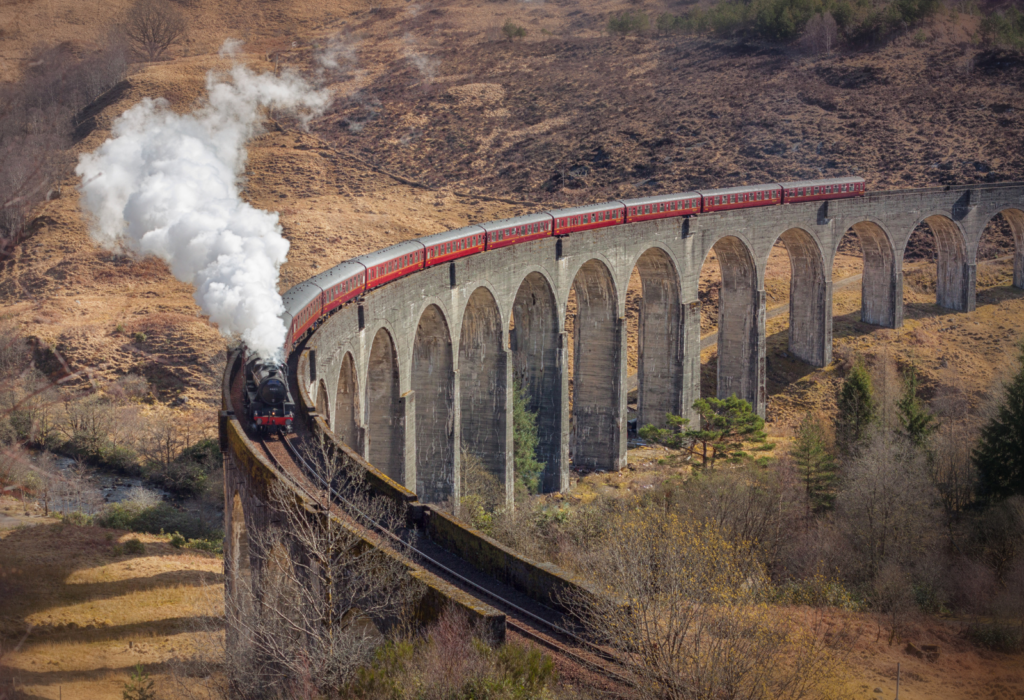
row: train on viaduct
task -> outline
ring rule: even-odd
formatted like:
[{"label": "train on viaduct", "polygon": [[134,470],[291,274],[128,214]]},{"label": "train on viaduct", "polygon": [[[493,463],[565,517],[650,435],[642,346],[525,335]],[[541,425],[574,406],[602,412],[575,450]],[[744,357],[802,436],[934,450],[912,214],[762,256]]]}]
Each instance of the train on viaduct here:
[{"label": "train on viaduct", "polygon": [[[746,398],[762,416],[766,407],[765,269],[771,249],[781,239],[791,260],[788,353],[817,368],[832,363],[832,266],[843,236],[854,231],[863,252],[861,321],[881,327],[900,328],[903,320],[902,258],[912,232],[925,222],[936,238],[937,305],[967,314],[975,309],[977,251],[987,224],[1000,212],[1010,224],[1015,242],[1013,285],[1024,290],[1024,183],[869,192],[859,196],[619,223],[562,237],[546,236],[433,265],[360,294],[333,310],[292,354],[292,378],[305,430],[329,436],[338,453],[364,468],[375,491],[410,506],[413,520],[427,528],[427,535],[505,585],[541,600],[559,585],[585,585],[553,567],[525,559],[462,524],[432,504],[459,502],[461,451],[473,452],[504,487],[510,503],[513,491],[512,393],[516,378],[525,386],[539,427],[538,458],[546,464],[541,488],[548,493],[568,489],[570,464],[611,471],[625,466],[627,436],[626,289],[635,268],[642,282],[638,345],[638,422],[660,424],[667,413],[692,417],[692,405],[700,395],[700,270],[713,250],[721,269],[717,370],[718,395]],[[289,476],[264,455],[232,407],[231,389],[241,364],[234,355],[225,375],[225,409],[221,415],[221,443],[225,453],[228,591],[245,557],[240,533],[267,521],[266,483]],[[569,363],[567,307],[574,290],[576,307],[572,372]],[[460,597],[437,583],[434,599]]]}]

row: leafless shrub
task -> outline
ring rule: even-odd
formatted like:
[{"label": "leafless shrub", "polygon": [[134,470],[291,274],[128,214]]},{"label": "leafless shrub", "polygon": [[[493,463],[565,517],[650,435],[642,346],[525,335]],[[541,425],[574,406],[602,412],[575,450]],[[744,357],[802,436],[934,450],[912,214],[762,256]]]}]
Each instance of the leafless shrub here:
[{"label": "leafless shrub", "polygon": [[20,82],[0,87],[0,163],[5,164],[0,170],[0,257],[7,255],[26,235],[25,220],[36,205],[57,193],[57,183],[72,161],[67,150],[85,108],[125,77],[127,68],[123,47],[117,40],[105,41],[104,49],[81,58],[76,56],[68,43],[38,50],[31,56]]},{"label": "leafless shrub", "polygon": [[581,563],[585,575],[609,594],[602,596],[569,595],[567,602],[592,636],[634,663],[640,698],[696,698],[728,696],[740,698],[794,698],[814,696],[837,673],[837,661],[848,638],[843,630],[833,628],[827,636],[822,617],[805,611],[799,615],[764,603],[769,594],[767,577],[749,548],[732,544],[713,526],[685,518],[655,506],[626,509],[611,524],[615,535],[594,547]]},{"label": "leafless shrub", "polygon": [[883,615],[889,629],[888,644],[899,642],[904,636],[909,618],[917,609],[911,578],[903,567],[893,562],[887,562],[879,571],[875,577],[872,587],[874,608]]},{"label": "leafless shrub", "polygon": [[26,369],[29,361],[29,346],[17,325],[10,321],[2,321],[0,325],[0,381],[9,380]]},{"label": "leafless shrub", "polygon": [[925,459],[909,442],[895,436],[890,431],[878,430],[847,467],[846,481],[837,498],[837,525],[850,543],[856,555],[849,562],[858,568],[845,573],[869,581],[890,561],[907,566],[934,544],[936,526],[939,521],[937,504],[928,480]]},{"label": "leafless shrub", "polygon": [[128,9],[121,23],[121,30],[133,48],[139,53],[146,56],[148,60],[154,61],[161,57],[166,50],[182,41],[187,31],[188,23],[183,13],[166,0],[138,0]]},{"label": "leafless shrub", "polygon": [[[299,507],[293,491],[281,484],[273,486],[270,502],[276,521],[265,529],[249,533],[249,549],[253,554],[252,586],[238,585],[236,598],[229,600],[227,614],[232,628],[225,666],[233,693],[242,698],[326,696],[352,679],[357,669],[366,664],[389,630],[408,616],[416,593],[402,563],[382,549],[367,546],[361,529],[338,518],[326,516],[332,507],[332,496],[323,488],[307,495],[306,507]],[[371,498],[360,475],[345,463],[331,458],[322,447],[315,458],[323,480],[351,499],[350,507],[393,531],[402,523],[398,513],[385,503]]]},{"label": "leafless shrub", "polygon": [[504,484],[488,470],[481,459],[474,454],[463,450],[460,457],[460,507],[458,515],[477,528],[487,529],[496,510],[503,509],[506,505]]},{"label": "leafless shrub", "polygon": [[818,55],[823,54],[830,55],[838,43],[838,25],[830,12],[818,13],[807,22],[804,33],[801,39],[801,45],[810,53]]},{"label": "leafless shrub", "polygon": [[92,515],[98,512],[103,505],[103,498],[100,491],[89,478],[87,467],[82,461],[77,461],[62,470],[54,466],[40,468],[37,473],[42,483],[40,488],[47,503],[47,510],[51,509],[65,516],[75,513]]}]

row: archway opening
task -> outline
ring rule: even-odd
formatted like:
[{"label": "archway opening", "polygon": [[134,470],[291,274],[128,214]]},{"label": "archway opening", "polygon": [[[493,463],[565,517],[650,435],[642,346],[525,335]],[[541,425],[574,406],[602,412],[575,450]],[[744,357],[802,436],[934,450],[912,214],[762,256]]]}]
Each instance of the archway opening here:
[{"label": "archway opening", "polygon": [[645,252],[638,260],[631,275],[626,301],[627,362],[627,387],[629,404],[634,408],[637,427],[651,424],[660,427],[667,425],[666,414],[683,415],[691,407],[682,405],[682,324],[678,276],[674,265],[668,255],[660,249],[652,248]]},{"label": "archway opening", "polygon": [[[831,362],[831,301],[829,297],[822,253],[815,239],[803,229],[793,228],[783,232],[773,249],[769,259],[765,277],[766,307],[766,322],[788,311],[787,351],[791,355],[814,367],[823,367]],[[783,256],[789,260],[779,260]]]},{"label": "archway opening", "polygon": [[763,401],[759,385],[763,353],[758,346],[759,340],[757,274],[753,259],[745,244],[738,237],[726,236],[717,241],[707,255],[701,269],[699,285],[699,295],[702,302],[701,321],[702,341],[701,395],[723,398],[735,395],[748,401],[758,410],[762,410]]},{"label": "archway opening", "polygon": [[430,305],[423,313],[418,324],[414,343],[411,382],[415,402],[416,468],[416,491],[422,501],[428,503],[441,503],[458,498],[454,481],[454,450],[453,353],[448,326],[440,309],[435,305]]},{"label": "archway opening", "polygon": [[543,275],[532,271],[521,283],[513,305],[509,343],[512,357],[514,378],[526,398],[526,409],[535,414],[538,433],[536,458],[545,465],[542,477],[541,490],[547,492],[560,490],[567,484],[562,484],[562,365],[557,305],[552,289]]},{"label": "archway opening", "polygon": [[396,481],[405,485],[404,464],[404,412],[401,404],[398,362],[394,342],[386,329],[379,329],[375,336],[370,351],[367,380],[367,429],[363,455],[370,463]]},{"label": "archway opening", "polygon": [[502,323],[497,304],[489,290],[481,286],[471,295],[463,315],[459,347],[459,386],[461,414],[460,498],[471,496],[481,499],[482,504],[489,509],[504,504],[509,496],[507,487],[510,481],[506,472],[507,436],[507,406],[506,353],[502,346]]},{"label": "archway opening", "polygon": [[335,401],[335,421],[333,429],[336,435],[344,442],[357,451],[361,450],[360,438],[358,427],[358,408],[359,404],[358,389],[354,360],[350,353],[346,353],[343,358],[342,365],[340,370]]},{"label": "archway opening", "polygon": [[963,234],[958,226],[948,217],[937,214],[925,218],[915,227],[904,249],[902,263],[904,287],[904,301],[910,305],[935,304],[944,308],[963,311],[970,311],[973,303],[973,284],[966,273],[967,251]]},{"label": "archway opening", "polygon": [[976,258],[977,262],[976,275],[979,289],[1011,285],[1024,290],[1024,211],[1017,209],[1005,209],[990,219],[985,228],[980,239]]},{"label": "archway opening", "polygon": [[620,412],[620,357],[622,353],[622,330],[618,314],[616,289],[610,271],[603,263],[592,259],[581,267],[573,283],[575,314],[571,303],[567,305],[566,332],[571,335],[571,390],[572,431],[570,446],[573,463],[581,468],[613,470],[619,466],[624,426]]},{"label": "archway opening", "polygon": [[330,405],[327,386],[325,381],[321,379],[317,385],[316,412],[324,418],[328,426],[332,425]]},{"label": "archway opening", "polygon": [[833,313],[840,317],[855,314],[859,315],[859,320],[868,324],[889,328],[898,327],[902,322],[902,287],[895,268],[895,257],[889,237],[879,225],[871,221],[862,221],[850,227],[839,242],[833,259],[832,272]]}]

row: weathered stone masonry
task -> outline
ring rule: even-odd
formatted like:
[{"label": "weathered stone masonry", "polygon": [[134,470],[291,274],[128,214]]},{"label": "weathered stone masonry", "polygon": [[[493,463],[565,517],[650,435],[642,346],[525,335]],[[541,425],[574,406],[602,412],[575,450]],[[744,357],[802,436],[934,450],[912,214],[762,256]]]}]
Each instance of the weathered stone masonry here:
[{"label": "weathered stone masonry", "polygon": [[[644,286],[639,331],[639,421],[661,422],[667,412],[691,416],[693,401],[699,397],[700,309],[697,292],[700,268],[713,248],[722,268],[718,349],[718,392],[748,399],[763,416],[765,408],[765,268],[772,245],[781,238],[789,251],[792,269],[789,345],[792,354],[817,367],[831,363],[832,264],[842,236],[853,228],[864,252],[862,320],[883,327],[901,327],[903,311],[901,260],[915,226],[925,221],[935,235],[938,258],[937,304],[967,313],[975,308],[975,261],[980,238],[989,220],[1001,211],[1011,224],[1016,244],[1014,285],[1024,289],[1024,184],[875,193],[861,198],[759,208],[628,225],[517,245],[473,256],[396,281],[335,313],[307,342],[315,350],[317,382],[301,377],[334,430],[375,466],[429,502],[458,497],[460,449],[472,451],[512,494],[511,394],[514,377],[527,385],[532,409],[537,410],[546,491],[566,489],[569,461],[614,470],[624,465],[626,444],[626,370],[625,297],[632,269],[637,268]],[[570,409],[565,322],[567,300],[575,285],[578,308],[575,337],[574,398]]]}]

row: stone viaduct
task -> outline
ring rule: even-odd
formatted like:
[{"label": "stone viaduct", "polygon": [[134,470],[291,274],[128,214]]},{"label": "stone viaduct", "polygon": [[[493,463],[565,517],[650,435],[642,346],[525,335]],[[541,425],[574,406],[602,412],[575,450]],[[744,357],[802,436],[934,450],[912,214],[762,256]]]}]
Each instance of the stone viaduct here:
[{"label": "stone viaduct", "polygon": [[[334,433],[378,469],[429,503],[459,498],[460,450],[476,454],[512,495],[512,396],[514,376],[524,384],[538,418],[544,491],[567,489],[569,463],[612,471],[625,465],[627,420],[625,291],[635,267],[643,283],[639,327],[638,424],[662,422],[667,412],[689,416],[700,393],[700,311],[698,276],[708,253],[714,249],[722,271],[718,345],[718,394],[748,399],[763,416],[765,408],[765,268],[772,246],[781,238],[791,260],[789,352],[814,367],[829,365],[832,351],[832,266],[840,241],[848,231],[855,232],[864,254],[862,321],[895,329],[903,323],[902,258],[911,234],[923,221],[936,237],[938,305],[967,313],[975,308],[975,259],[987,222],[1001,212],[1009,220],[1015,240],[1014,285],[1024,289],[1024,184],[875,192],[861,198],[766,207],[624,225],[502,248],[417,273],[374,291],[328,318],[307,343],[310,359],[297,377]],[[568,364],[567,303],[574,288],[577,306],[571,384]]]}]

